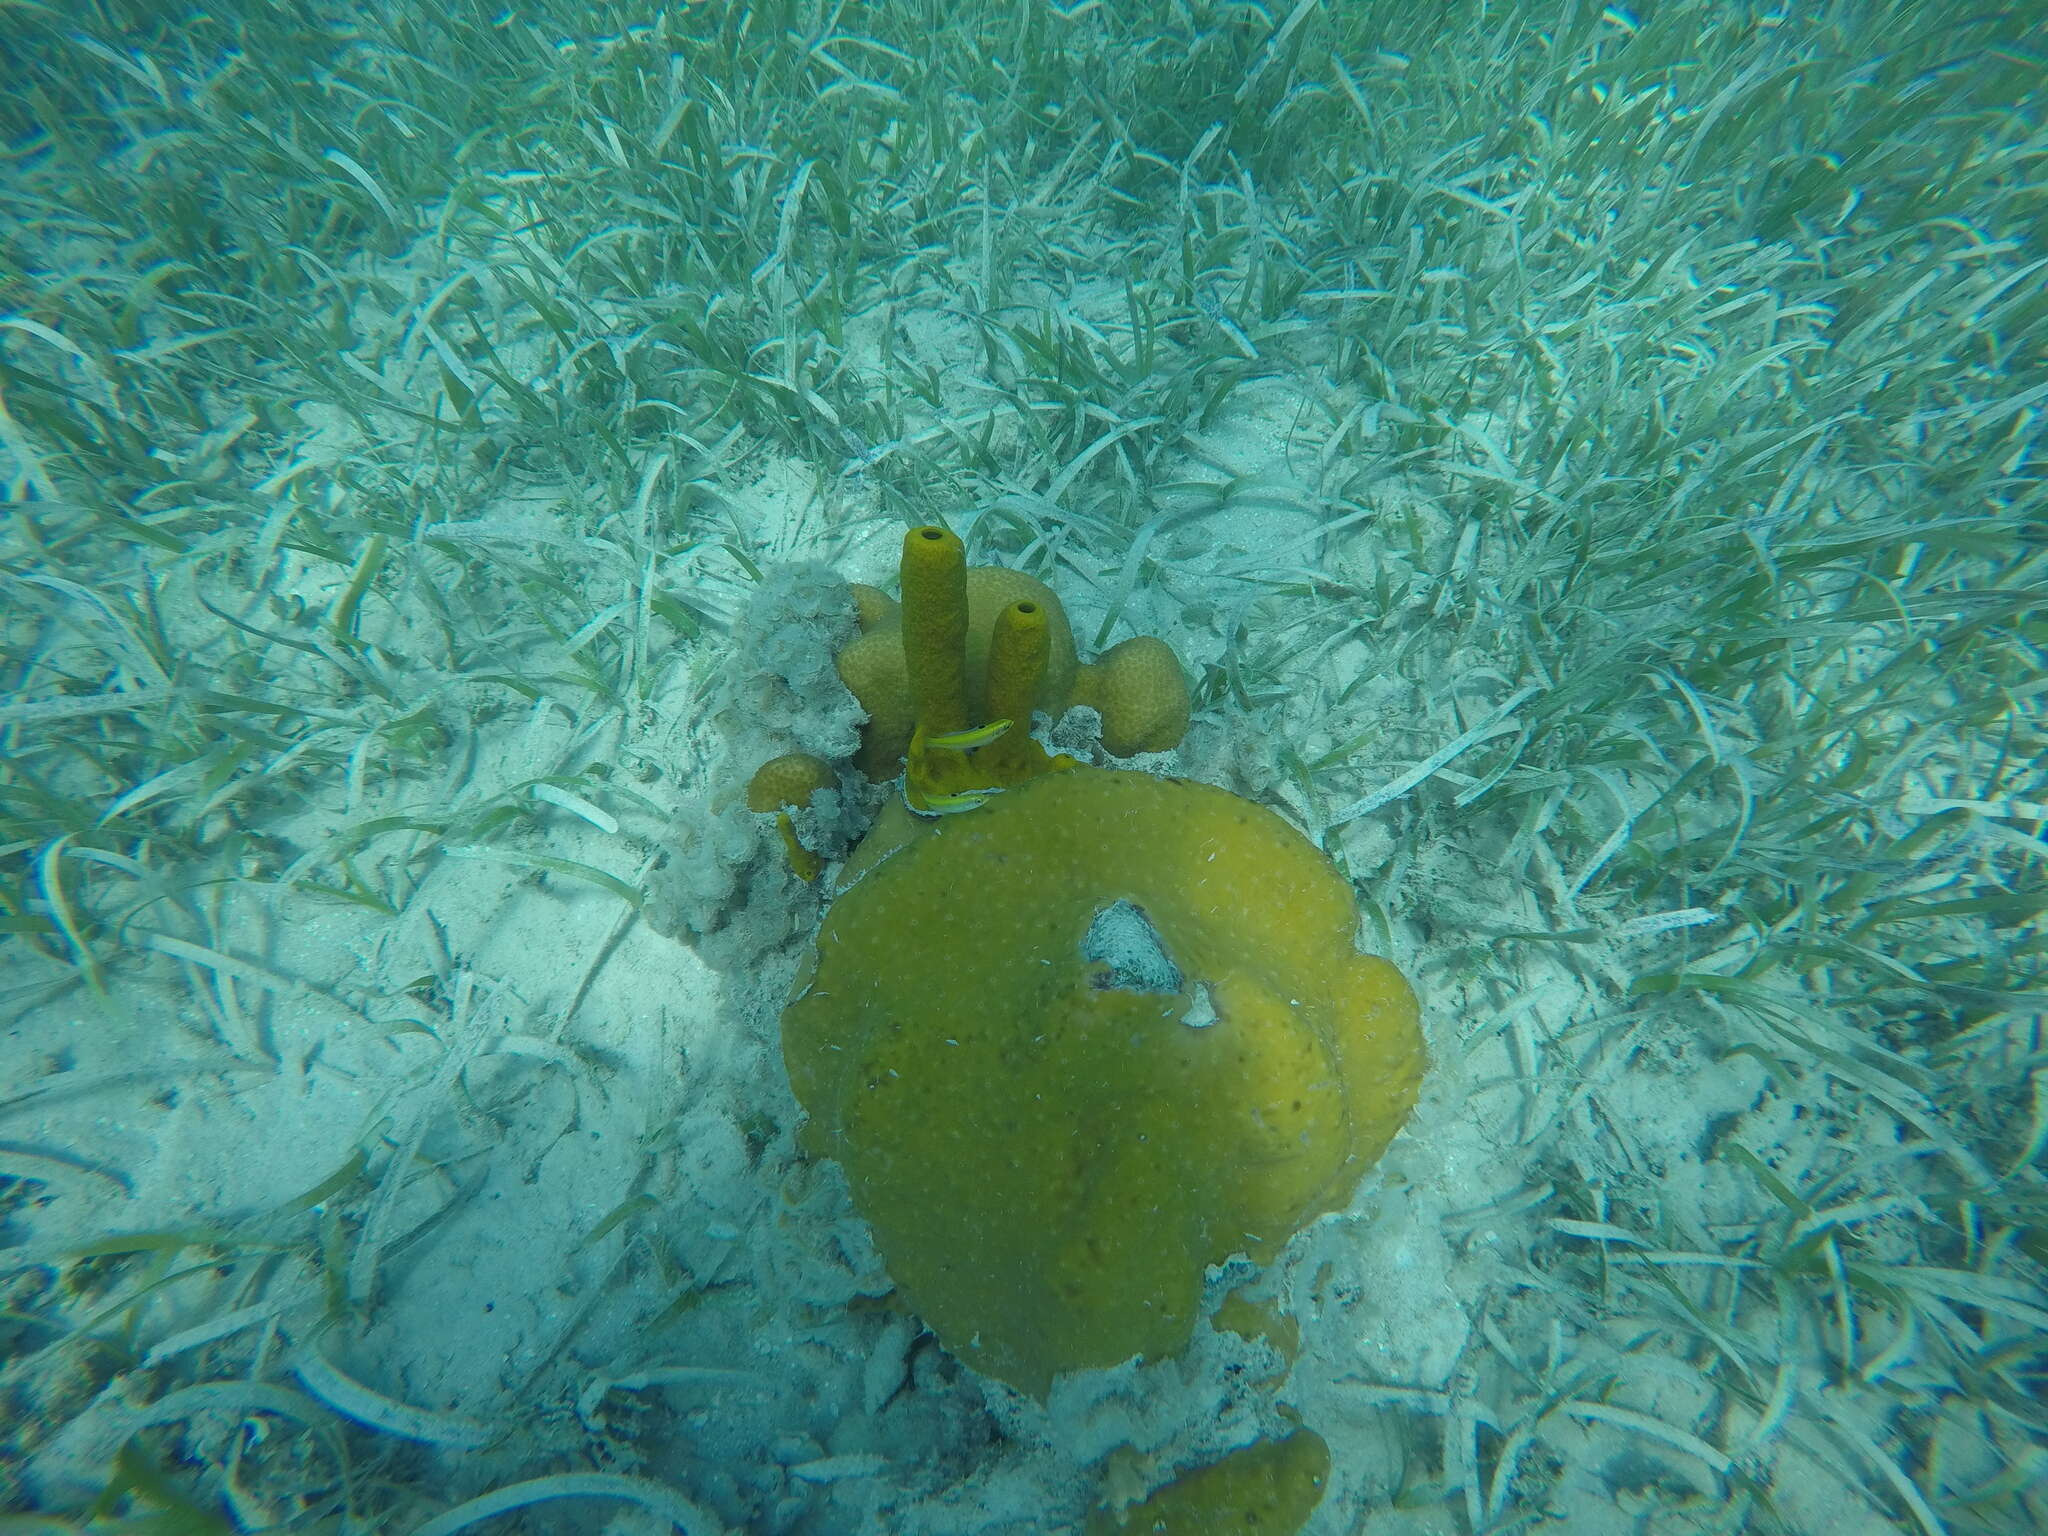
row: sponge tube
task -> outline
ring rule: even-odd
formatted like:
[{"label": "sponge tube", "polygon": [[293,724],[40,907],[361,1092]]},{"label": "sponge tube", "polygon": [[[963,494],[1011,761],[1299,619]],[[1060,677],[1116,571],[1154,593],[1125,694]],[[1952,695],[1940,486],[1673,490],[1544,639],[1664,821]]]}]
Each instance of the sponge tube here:
[{"label": "sponge tube", "polygon": [[989,721],[1010,720],[1010,731],[983,751],[982,758],[998,769],[1021,767],[1028,761],[1032,712],[1042,684],[1051,645],[1045,605],[1027,598],[1012,602],[999,612],[993,626],[988,656],[986,688],[986,709]]},{"label": "sponge tube", "polygon": [[965,662],[967,615],[964,547],[958,537],[939,525],[926,525],[910,529],[905,537],[901,565],[903,647],[916,722],[929,736],[957,733],[969,726]]}]

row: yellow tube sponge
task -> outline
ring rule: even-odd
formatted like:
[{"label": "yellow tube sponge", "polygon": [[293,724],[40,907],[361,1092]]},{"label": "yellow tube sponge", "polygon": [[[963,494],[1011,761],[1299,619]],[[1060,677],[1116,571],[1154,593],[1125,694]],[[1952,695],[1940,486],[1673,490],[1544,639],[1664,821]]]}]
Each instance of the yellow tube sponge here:
[{"label": "yellow tube sponge", "polygon": [[1041,1397],[1059,1372],[1175,1353],[1190,1337],[1204,1268],[1240,1251],[1263,1261],[1305,1221],[1344,1202],[1412,1108],[1424,1059],[1414,996],[1393,966],[1354,949],[1358,918],[1349,886],[1310,843],[1273,812],[1214,787],[1131,772],[1079,768],[1026,781],[970,814],[937,819],[837,898],[822,921],[812,972],[782,1018],[782,1051],[816,1151],[839,1160],[894,1280],[948,1348],[979,1370]]},{"label": "yellow tube sponge", "polygon": [[1125,639],[1079,671],[1072,702],[1095,708],[1102,717],[1102,744],[1109,753],[1120,757],[1142,752],[1171,750],[1184,738],[1191,716],[1191,700],[1185,677],[1172,650],[1161,639],[1147,636]]},{"label": "yellow tube sponge", "polygon": [[834,787],[836,779],[830,764],[810,754],[796,753],[776,757],[759,767],[749,782],[746,799],[749,810],[758,813],[777,812],[777,826],[794,870],[806,883],[816,879],[822,867],[821,859],[798,840],[790,810],[807,807],[818,790]]},{"label": "yellow tube sponge", "polygon": [[984,711],[987,720],[1006,719],[1028,726],[1049,655],[1048,621],[1045,606],[1026,597],[1004,607],[995,619],[988,651]]},{"label": "yellow tube sponge", "polygon": [[924,525],[907,531],[902,549],[902,644],[916,724],[935,735],[958,732],[970,725],[966,670],[967,603],[964,547],[958,537],[939,525]]},{"label": "yellow tube sponge", "polygon": [[1032,714],[1040,695],[1051,646],[1047,605],[1027,595],[1002,608],[994,623],[988,649],[984,712],[989,721],[1010,720],[1010,729],[975,755],[975,762],[995,784],[1009,785],[1038,774],[1073,765],[1073,758],[1050,756],[1030,734]]},{"label": "yellow tube sponge", "polygon": [[[855,762],[864,775],[877,780],[894,776],[905,756],[917,718],[906,657],[905,615],[877,589],[853,588],[863,630],[835,658],[839,675],[869,717]],[[970,725],[1007,717],[986,713],[986,676],[993,629],[1000,612],[1016,601],[1031,601],[1046,614],[1047,656],[1034,707],[1056,717],[1065,710],[1077,670],[1077,653],[1064,607],[1050,588],[1025,573],[994,566],[974,566],[964,573],[967,610],[964,645],[965,691]],[[911,553],[906,547],[905,593],[912,591]],[[1028,731],[1028,716],[1019,723]]]},{"label": "yellow tube sponge", "polygon": [[999,566],[973,566],[967,572],[969,619],[967,634],[967,665],[970,705],[982,709],[981,719],[1003,718],[987,709],[986,680],[992,634],[1000,614],[1016,602],[1028,601],[1042,609],[1046,617],[1047,657],[1034,706],[1056,718],[1067,709],[1079,660],[1063,603],[1051,588],[1026,573]]}]

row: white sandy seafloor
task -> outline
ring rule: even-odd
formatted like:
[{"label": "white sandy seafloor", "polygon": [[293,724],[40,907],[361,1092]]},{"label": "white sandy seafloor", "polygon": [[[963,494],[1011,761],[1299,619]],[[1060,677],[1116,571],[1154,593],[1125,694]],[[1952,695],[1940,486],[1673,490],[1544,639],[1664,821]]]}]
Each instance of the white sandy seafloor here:
[{"label": "white sandy seafloor", "polygon": [[[85,1389],[21,1474],[31,1508],[89,1500],[162,1386],[225,1394],[184,1431],[192,1458],[236,1463],[233,1495],[252,1527],[277,1516],[322,1454],[299,1440],[280,1458],[236,1432],[242,1402],[198,1366],[207,1349],[234,1344],[239,1378],[351,1415],[358,1469],[416,1517],[524,1477],[601,1472],[658,1481],[697,1507],[667,1513],[690,1531],[963,1533],[1076,1531],[1111,1454],[1151,1479],[1271,1429],[1272,1406],[1243,1384],[1274,1367],[1264,1348],[1203,1328],[1186,1357],[1063,1380],[1044,1407],[972,1377],[886,1300],[890,1285],[834,1169],[799,1159],[775,1020],[817,905],[731,798],[766,746],[843,734],[850,717],[829,683],[780,688],[730,639],[674,650],[645,714],[581,731],[551,702],[480,717],[474,746],[425,780],[330,785],[273,827],[280,846],[305,851],[338,827],[600,764],[579,795],[539,801],[513,848],[651,883],[647,921],[597,886],[459,847],[424,865],[400,919],[222,890],[218,947],[241,967],[198,961],[125,998],[132,1019],[97,1017],[81,994],[17,1022],[0,1042],[9,1145],[45,1149],[42,1198],[10,1213],[10,1239],[45,1255],[115,1232],[201,1227],[278,1208],[366,1152],[338,1274],[284,1256],[263,1288],[225,1294],[200,1271],[165,1292],[134,1343],[141,1367]],[[1278,1396],[1332,1445],[1333,1479],[1310,1532],[1442,1532],[1514,1512],[1512,1481],[1479,1482],[1475,1447],[1500,1359],[1581,1383],[1589,1410],[1546,1427],[1550,1517],[1575,1533],[1699,1530],[1685,1510],[1726,1510],[1720,1465],[1685,1449],[1709,1395],[1699,1356],[1647,1318],[1638,1331],[1595,1325],[1593,1300],[1531,1260],[1557,1183],[1650,1182],[1680,1232],[1717,1221],[1727,1172],[1703,1161],[1713,1128],[1738,1116],[1745,1143],[1792,1182],[1820,1142],[1888,1136],[1773,1093],[1748,1055],[1714,1064],[1699,1040],[1613,1040],[1600,1021],[1639,962],[1672,939],[1637,912],[1578,914],[1611,936],[1522,962],[1511,988],[1467,979],[1456,932],[1426,929],[1415,910],[1543,929],[1551,896],[1472,857],[1387,864],[1391,840],[1370,815],[1330,834],[1357,879],[1389,906],[1394,958],[1419,988],[1433,1063],[1414,1119],[1346,1208],[1311,1225],[1255,1288],[1299,1320],[1303,1349]],[[1308,569],[1340,582],[1444,559],[1454,540],[1425,478],[1381,485],[1378,518],[1323,531],[1298,396],[1270,383],[1247,388],[1200,446],[1209,470],[1250,479],[1245,505],[1188,517],[1166,533],[1160,581],[1133,596],[1123,631],[1164,635],[1198,677],[1222,660],[1249,571]],[[1500,704],[1506,686],[1449,643],[1433,682],[1402,682],[1356,639],[1316,656],[1254,730],[1231,700],[1206,705],[1173,767],[1314,820],[1277,762],[1268,728],[1282,718],[1306,757],[1363,723],[1403,722],[1370,782],[1391,782]],[[824,561],[849,578],[888,583],[901,526],[828,508],[797,467],[763,457],[728,513],[795,608],[828,589],[773,565]],[[1890,1529],[1819,1443],[1757,1417],[1716,1425],[1715,1445],[1761,1442],[1749,1464],[1793,1530]],[[818,630],[745,609],[750,584],[730,569],[705,600],[799,680]],[[538,1506],[539,1529],[654,1530],[663,1517],[627,1502]],[[1085,648],[1113,582],[1080,564],[1055,571]],[[544,495],[479,517],[476,537],[548,536],[554,511]],[[1398,505],[1421,519],[1427,562],[1396,551],[1380,529]],[[287,559],[281,590],[330,601],[341,578]],[[1437,624],[1457,597],[1418,581],[1405,632]],[[394,639],[419,618],[401,599],[365,617]],[[1819,1358],[1787,1361],[1779,1391],[1815,1389]],[[966,508],[958,524],[985,554],[987,528]],[[700,931],[700,951],[656,929]]]}]

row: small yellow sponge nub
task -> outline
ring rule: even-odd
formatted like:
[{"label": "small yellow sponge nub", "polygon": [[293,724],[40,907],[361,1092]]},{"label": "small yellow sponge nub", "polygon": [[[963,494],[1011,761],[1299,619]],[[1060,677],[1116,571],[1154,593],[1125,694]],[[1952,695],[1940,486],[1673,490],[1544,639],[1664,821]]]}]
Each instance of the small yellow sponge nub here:
[{"label": "small yellow sponge nub", "polygon": [[924,525],[907,531],[902,550],[902,643],[916,723],[934,736],[961,731],[970,723],[966,671],[967,601],[964,547],[958,537],[940,525]]},{"label": "small yellow sponge nub", "polygon": [[835,786],[836,779],[830,764],[811,754],[793,753],[771,759],[758,768],[749,783],[746,797],[749,810],[760,812],[807,807],[816,791]]},{"label": "small yellow sponge nub", "polygon": [[1102,719],[1102,742],[1105,750],[1119,758],[1143,752],[1172,750],[1185,736],[1191,713],[1191,699],[1186,681],[1172,649],[1156,637],[1142,636],[1124,640],[1079,671],[1072,702],[1097,709]]},{"label": "small yellow sponge nub", "polygon": [[850,583],[849,587],[855,606],[857,623],[861,632],[866,633],[879,628],[888,623],[898,622],[899,607],[895,599],[876,587],[860,583]]},{"label": "small yellow sponge nub", "polygon": [[782,755],[763,764],[749,782],[746,799],[749,810],[758,813],[777,813],[777,825],[795,873],[807,883],[816,879],[822,867],[822,860],[798,840],[790,810],[806,808],[819,790],[835,786],[836,778],[830,764],[813,755],[798,753]]},{"label": "small yellow sponge nub", "polygon": [[1049,653],[1048,619],[1045,605],[1023,597],[1002,609],[995,621],[988,652],[984,713],[988,721],[1009,720],[1009,731],[977,753],[976,762],[993,783],[1007,784],[1032,773],[1045,771],[1050,759],[1029,732]]},{"label": "small yellow sponge nub", "polygon": [[1242,1447],[1216,1462],[1190,1471],[1121,1514],[1098,1510],[1087,1526],[1090,1536],[1295,1536],[1320,1501],[1332,1465],[1328,1445],[1312,1431],[1302,1427],[1283,1439]]}]

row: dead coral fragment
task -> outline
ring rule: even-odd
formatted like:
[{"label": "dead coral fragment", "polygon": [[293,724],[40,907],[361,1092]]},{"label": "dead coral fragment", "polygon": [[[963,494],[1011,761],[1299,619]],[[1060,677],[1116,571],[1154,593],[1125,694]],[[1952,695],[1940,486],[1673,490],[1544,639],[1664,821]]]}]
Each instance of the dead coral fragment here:
[{"label": "dead coral fragment", "polygon": [[[1273,812],[1216,788],[1137,773],[1079,768],[1026,781],[968,814],[933,820],[835,900],[820,929],[815,974],[782,1019],[783,1054],[816,1150],[840,1161],[894,1279],[945,1344],[977,1369],[1039,1396],[1059,1372],[1175,1353],[1190,1335],[1205,1267],[1241,1251],[1261,1260],[1309,1218],[1343,1202],[1412,1108],[1423,1060],[1415,999],[1395,968],[1352,947],[1358,920],[1349,887],[1313,846]],[[1097,917],[1120,902],[1143,914],[1180,985],[1174,992],[1127,990],[1114,966],[1086,952]]]}]

